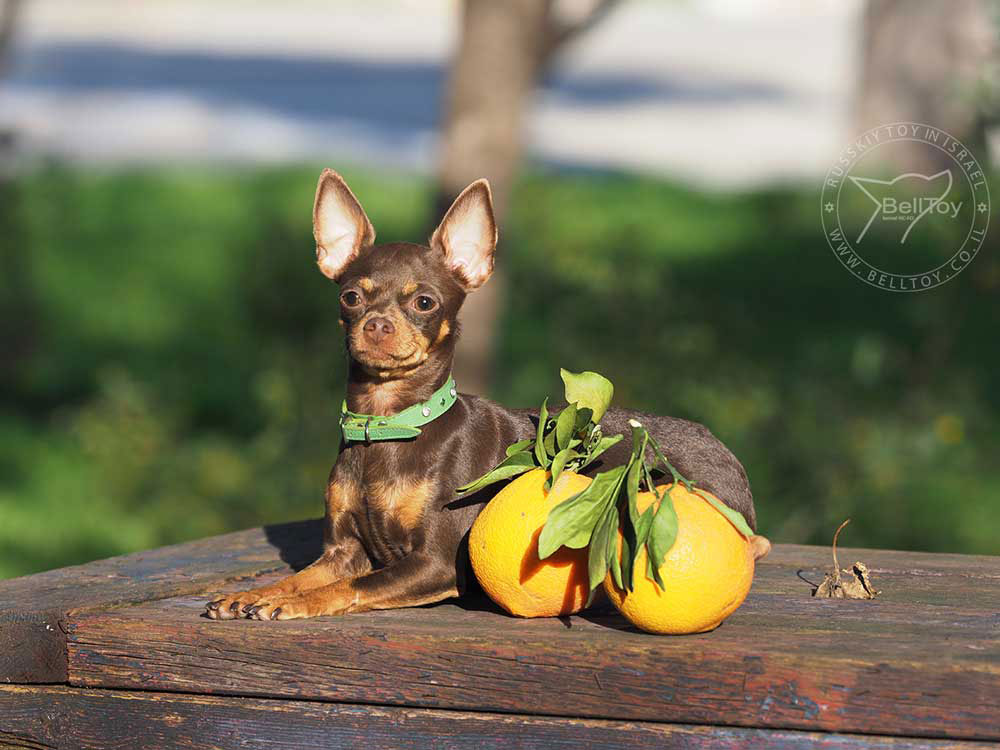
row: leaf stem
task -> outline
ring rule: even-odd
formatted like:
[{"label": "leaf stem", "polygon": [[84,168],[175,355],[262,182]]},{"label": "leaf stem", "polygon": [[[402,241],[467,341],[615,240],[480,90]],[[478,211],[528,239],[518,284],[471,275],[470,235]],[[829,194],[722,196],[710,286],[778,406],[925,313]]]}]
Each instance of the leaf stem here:
[{"label": "leaf stem", "polygon": [[834,535],[832,545],[832,553],[834,568],[834,579],[836,587],[841,587],[842,585],[839,562],[838,563],[837,549],[838,539],[842,530],[850,523],[851,519],[849,517],[839,526]]}]

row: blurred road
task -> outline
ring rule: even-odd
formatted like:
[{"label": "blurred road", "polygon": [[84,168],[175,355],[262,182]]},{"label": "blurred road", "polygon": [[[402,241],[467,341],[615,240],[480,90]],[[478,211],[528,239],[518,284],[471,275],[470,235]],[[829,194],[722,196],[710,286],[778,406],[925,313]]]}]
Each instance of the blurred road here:
[{"label": "blurred road", "polygon": [[[161,0],[139,3],[116,0],[29,0],[9,76],[0,83],[0,128],[15,127],[28,150],[86,162],[277,162],[314,159],[420,170],[433,169],[439,104],[456,28],[456,4],[439,0],[375,0],[365,3],[294,0],[277,4],[266,0]],[[848,116],[855,61],[858,2],[795,3],[790,0],[670,3],[634,0],[625,3],[566,53],[540,91],[528,125],[530,152],[542,162],[572,169],[610,168],[670,175],[711,186],[728,187],[820,177],[850,134]]]}]

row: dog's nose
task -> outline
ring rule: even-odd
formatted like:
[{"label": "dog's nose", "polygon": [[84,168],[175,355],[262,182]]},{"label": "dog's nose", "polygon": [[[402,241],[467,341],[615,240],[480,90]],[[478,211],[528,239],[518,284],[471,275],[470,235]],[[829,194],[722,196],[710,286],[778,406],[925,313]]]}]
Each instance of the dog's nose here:
[{"label": "dog's nose", "polygon": [[366,322],[363,328],[366,337],[376,343],[378,343],[395,332],[395,328],[391,321],[383,317],[373,317]]}]

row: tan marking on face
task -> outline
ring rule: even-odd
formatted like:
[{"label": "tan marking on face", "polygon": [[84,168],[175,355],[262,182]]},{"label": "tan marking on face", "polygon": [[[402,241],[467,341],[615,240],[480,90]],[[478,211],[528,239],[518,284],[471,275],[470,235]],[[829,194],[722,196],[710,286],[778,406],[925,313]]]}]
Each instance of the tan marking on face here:
[{"label": "tan marking on face", "polygon": [[370,499],[380,510],[398,521],[406,529],[415,528],[420,522],[433,496],[435,489],[434,483],[429,479],[402,478],[397,480],[377,481],[370,485]]},{"label": "tan marking on face", "polygon": [[417,283],[411,280],[406,282],[402,288],[402,294],[407,295],[412,294],[418,287]]},{"label": "tan marking on face", "polygon": [[375,289],[375,285],[372,279],[368,277],[364,277],[359,280],[359,286],[367,293],[371,293]]},{"label": "tan marking on face", "polygon": [[442,323],[433,345],[435,347],[441,344],[447,337],[450,334],[451,330],[450,322],[446,318]]}]

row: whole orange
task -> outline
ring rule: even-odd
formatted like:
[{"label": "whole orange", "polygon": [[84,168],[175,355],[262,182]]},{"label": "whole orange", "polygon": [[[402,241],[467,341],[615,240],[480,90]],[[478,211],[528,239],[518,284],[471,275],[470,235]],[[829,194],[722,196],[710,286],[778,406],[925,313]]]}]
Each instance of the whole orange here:
[{"label": "whole orange", "polygon": [[[745,537],[709,502],[680,484],[657,488],[668,491],[678,517],[678,529],[675,542],[659,565],[659,574],[666,588],[661,588],[647,573],[647,556],[645,547],[640,549],[634,564],[633,590],[628,592],[617,587],[610,572],[604,582],[605,591],[612,602],[631,623],[648,633],[681,634],[704,632],[715,628],[741,605],[749,592],[753,578],[756,558],[765,555],[771,546],[763,536]],[[637,507],[640,513],[652,504],[659,505],[653,492],[638,494]],[[619,553],[621,549],[621,533],[619,529]]]},{"label": "whole orange", "polygon": [[578,612],[585,606],[589,592],[587,549],[561,548],[544,560],[538,558],[538,538],[552,508],[586,488],[591,482],[590,478],[571,472],[563,472],[548,492],[543,486],[548,475],[544,469],[533,469],[512,481],[491,500],[476,519],[469,536],[469,550],[472,566],[478,580],[491,599],[511,614],[524,617],[558,616]]}]

